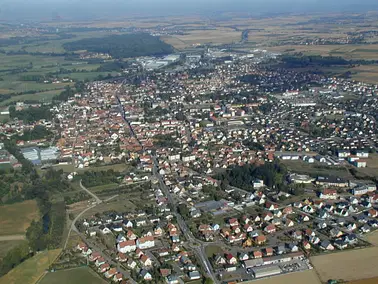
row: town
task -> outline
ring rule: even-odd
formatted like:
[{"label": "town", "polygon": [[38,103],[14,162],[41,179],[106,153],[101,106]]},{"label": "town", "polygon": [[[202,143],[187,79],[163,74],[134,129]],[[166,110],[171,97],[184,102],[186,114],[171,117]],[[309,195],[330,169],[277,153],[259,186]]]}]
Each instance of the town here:
[{"label": "town", "polygon": [[[68,100],[55,105],[19,103],[2,111],[15,118],[0,125],[0,131],[8,137],[18,137],[17,145],[25,158],[42,171],[63,169],[65,180],[80,185],[81,194],[70,199],[69,205],[82,204],[79,210],[72,207],[71,231],[79,240],[67,250],[66,265],[78,258],[80,263],[87,263],[106,280],[121,283],[184,283],[204,278],[211,283],[232,283],[236,281],[247,281],[314,268],[308,257],[343,250],[352,250],[370,246],[364,235],[378,228],[378,198],[375,173],[378,168],[377,142],[378,86],[345,79],[276,67],[270,63],[278,61],[280,54],[258,49],[242,54],[219,49],[207,49],[202,52],[170,55],[163,58],[139,58],[124,71],[121,78],[86,83],[81,92],[71,92]],[[17,170],[22,163],[1,143],[0,164]],[[51,112],[51,118],[33,121],[21,118],[20,114],[31,111],[35,115],[35,109]],[[39,139],[27,139],[36,135]]]}]

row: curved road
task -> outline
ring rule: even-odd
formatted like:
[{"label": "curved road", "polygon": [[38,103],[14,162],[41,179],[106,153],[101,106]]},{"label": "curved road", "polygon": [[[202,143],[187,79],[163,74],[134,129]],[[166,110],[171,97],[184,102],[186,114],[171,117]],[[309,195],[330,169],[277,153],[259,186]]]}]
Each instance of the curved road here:
[{"label": "curved road", "polygon": [[86,188],[82,185],[82,180],[80,180],[80,186],[82,190],[83,190],[95,199],[96,203],[99,204],[103,201],[99,198],[93,193]]}]

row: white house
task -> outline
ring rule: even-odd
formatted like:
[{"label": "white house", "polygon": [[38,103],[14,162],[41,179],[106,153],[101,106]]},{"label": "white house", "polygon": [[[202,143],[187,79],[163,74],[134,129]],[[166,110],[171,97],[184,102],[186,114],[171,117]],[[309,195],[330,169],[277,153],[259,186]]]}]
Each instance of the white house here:
[{"label": "white house", "polygon": [[136,245],[135,240],[128,240],[130,241],[126,241],[118,243],[117,248],[118,251],[122,253],[126,253],[131,252],[136,250]]}]

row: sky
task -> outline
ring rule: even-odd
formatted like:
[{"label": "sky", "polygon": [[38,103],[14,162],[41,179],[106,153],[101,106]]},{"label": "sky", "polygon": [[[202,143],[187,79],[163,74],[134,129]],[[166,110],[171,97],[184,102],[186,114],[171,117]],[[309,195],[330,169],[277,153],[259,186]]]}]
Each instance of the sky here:
[{"label": "sky", "polygon": [[124,18],[130,16],[159,16],[193,14],[214,15],[226,12],[246,12],[250,14],[300,12],[322,12],[329,11],[334,12],[353,11],[360,12],[378,9],[378,0],[0,0],[0,21],[6,21],[15,20],[20,21],[39,20],[49,20],[58,16],[66,20],[84,20],[103,19]]}]

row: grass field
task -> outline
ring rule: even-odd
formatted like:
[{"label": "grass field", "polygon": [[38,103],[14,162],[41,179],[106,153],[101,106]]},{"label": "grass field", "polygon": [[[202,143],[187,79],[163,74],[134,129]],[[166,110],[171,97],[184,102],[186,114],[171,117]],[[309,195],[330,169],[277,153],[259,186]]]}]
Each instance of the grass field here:
[{"label": "grass field", "polygon": [[348,281],[378,277],[378,271],[376,268],[376,264],[378,260],[378,247],[365,248],[365,249],[345,251],[331,254],[315,256],[310,258],[313,265],[322,281],[325,282],[331,279],[343,279],[344,281]]},{"label": "grass field", "polygon": [[298,283],[315,284],[321,284],[321,282],[316,274],[317,273],[313,270],[307,270],[305,271],[297,272],[278,276],[262,279],[263,280],[245,282],[243,283],[248,283],[253,284],[251,283],[262,284],[294,284]]},{"label": "grass field", "polygon": [[20,240],[16,240],[14,241],[0,241],[0,260],[6,255],[8,251],[9,251],[15,247],[27,241]]},{"label": "grass field", "polygon": [[0,235],[9,235],[24,234],[32,221],[39,218],[39,211],[37,203],[35,200],[26,201],[9,205],[4,205],[0,207]]},{"label": "grass field", "polygon": [[290,170],[297,173],[303,174],[307,174],[313,176],[324,175],[328,176],[332,175],[344,178],[352,178],[352,177],[348,171],[343,167],[321,167],[321,164],[310,164],[303,161],[282,161],[287,167]]},{"label": "grass field", "polygon": [[215,255],[219,253],[222,253],[223,251],[221,247],[214,245],[208,245],[205,250],[206,254],[208,258],[212,258]]},{"label": "grass field", "polygon": [[109,165],[94,167],[89,167],[81,169],[75,168],[74,165],[70,164],[68,165],[54,165],[54,169],[57,170],[63,169],[64,172],[66,172],[70,173],[75,171],[79,173],[81,172],[90,171],[105,171],[111,169],[112,169],[119,172],[125,171],[130,169],[130,166],[125,164],[121,164]]},{"label": "grass field", "polygon": [[0,278],[0,284],[24,284],[28,283],[32,284],[37,282],[41,278],[45,272],[54,261],[61,251],[61,249],[55,249],[57,250],[46,251],[39,253],[33,257],[27,260],[19,265],[4,276]]},{"label": "grass field", "polygon": [[73,284],[81,284],[85,283],[96,284],[108,283],[102,279],[93,271],[90,268],[84,267],[78,268],[67,270],[59,271],[51,273],[46,274],[38,284],[64,284],[68,283]]},{"label": "grass field", "polygon": [[115,183],[110,183],[112,184],[109,184],[88,188],[90,191],[95,192],[106,190],[114,189],[119,187],[119,184]]}]

